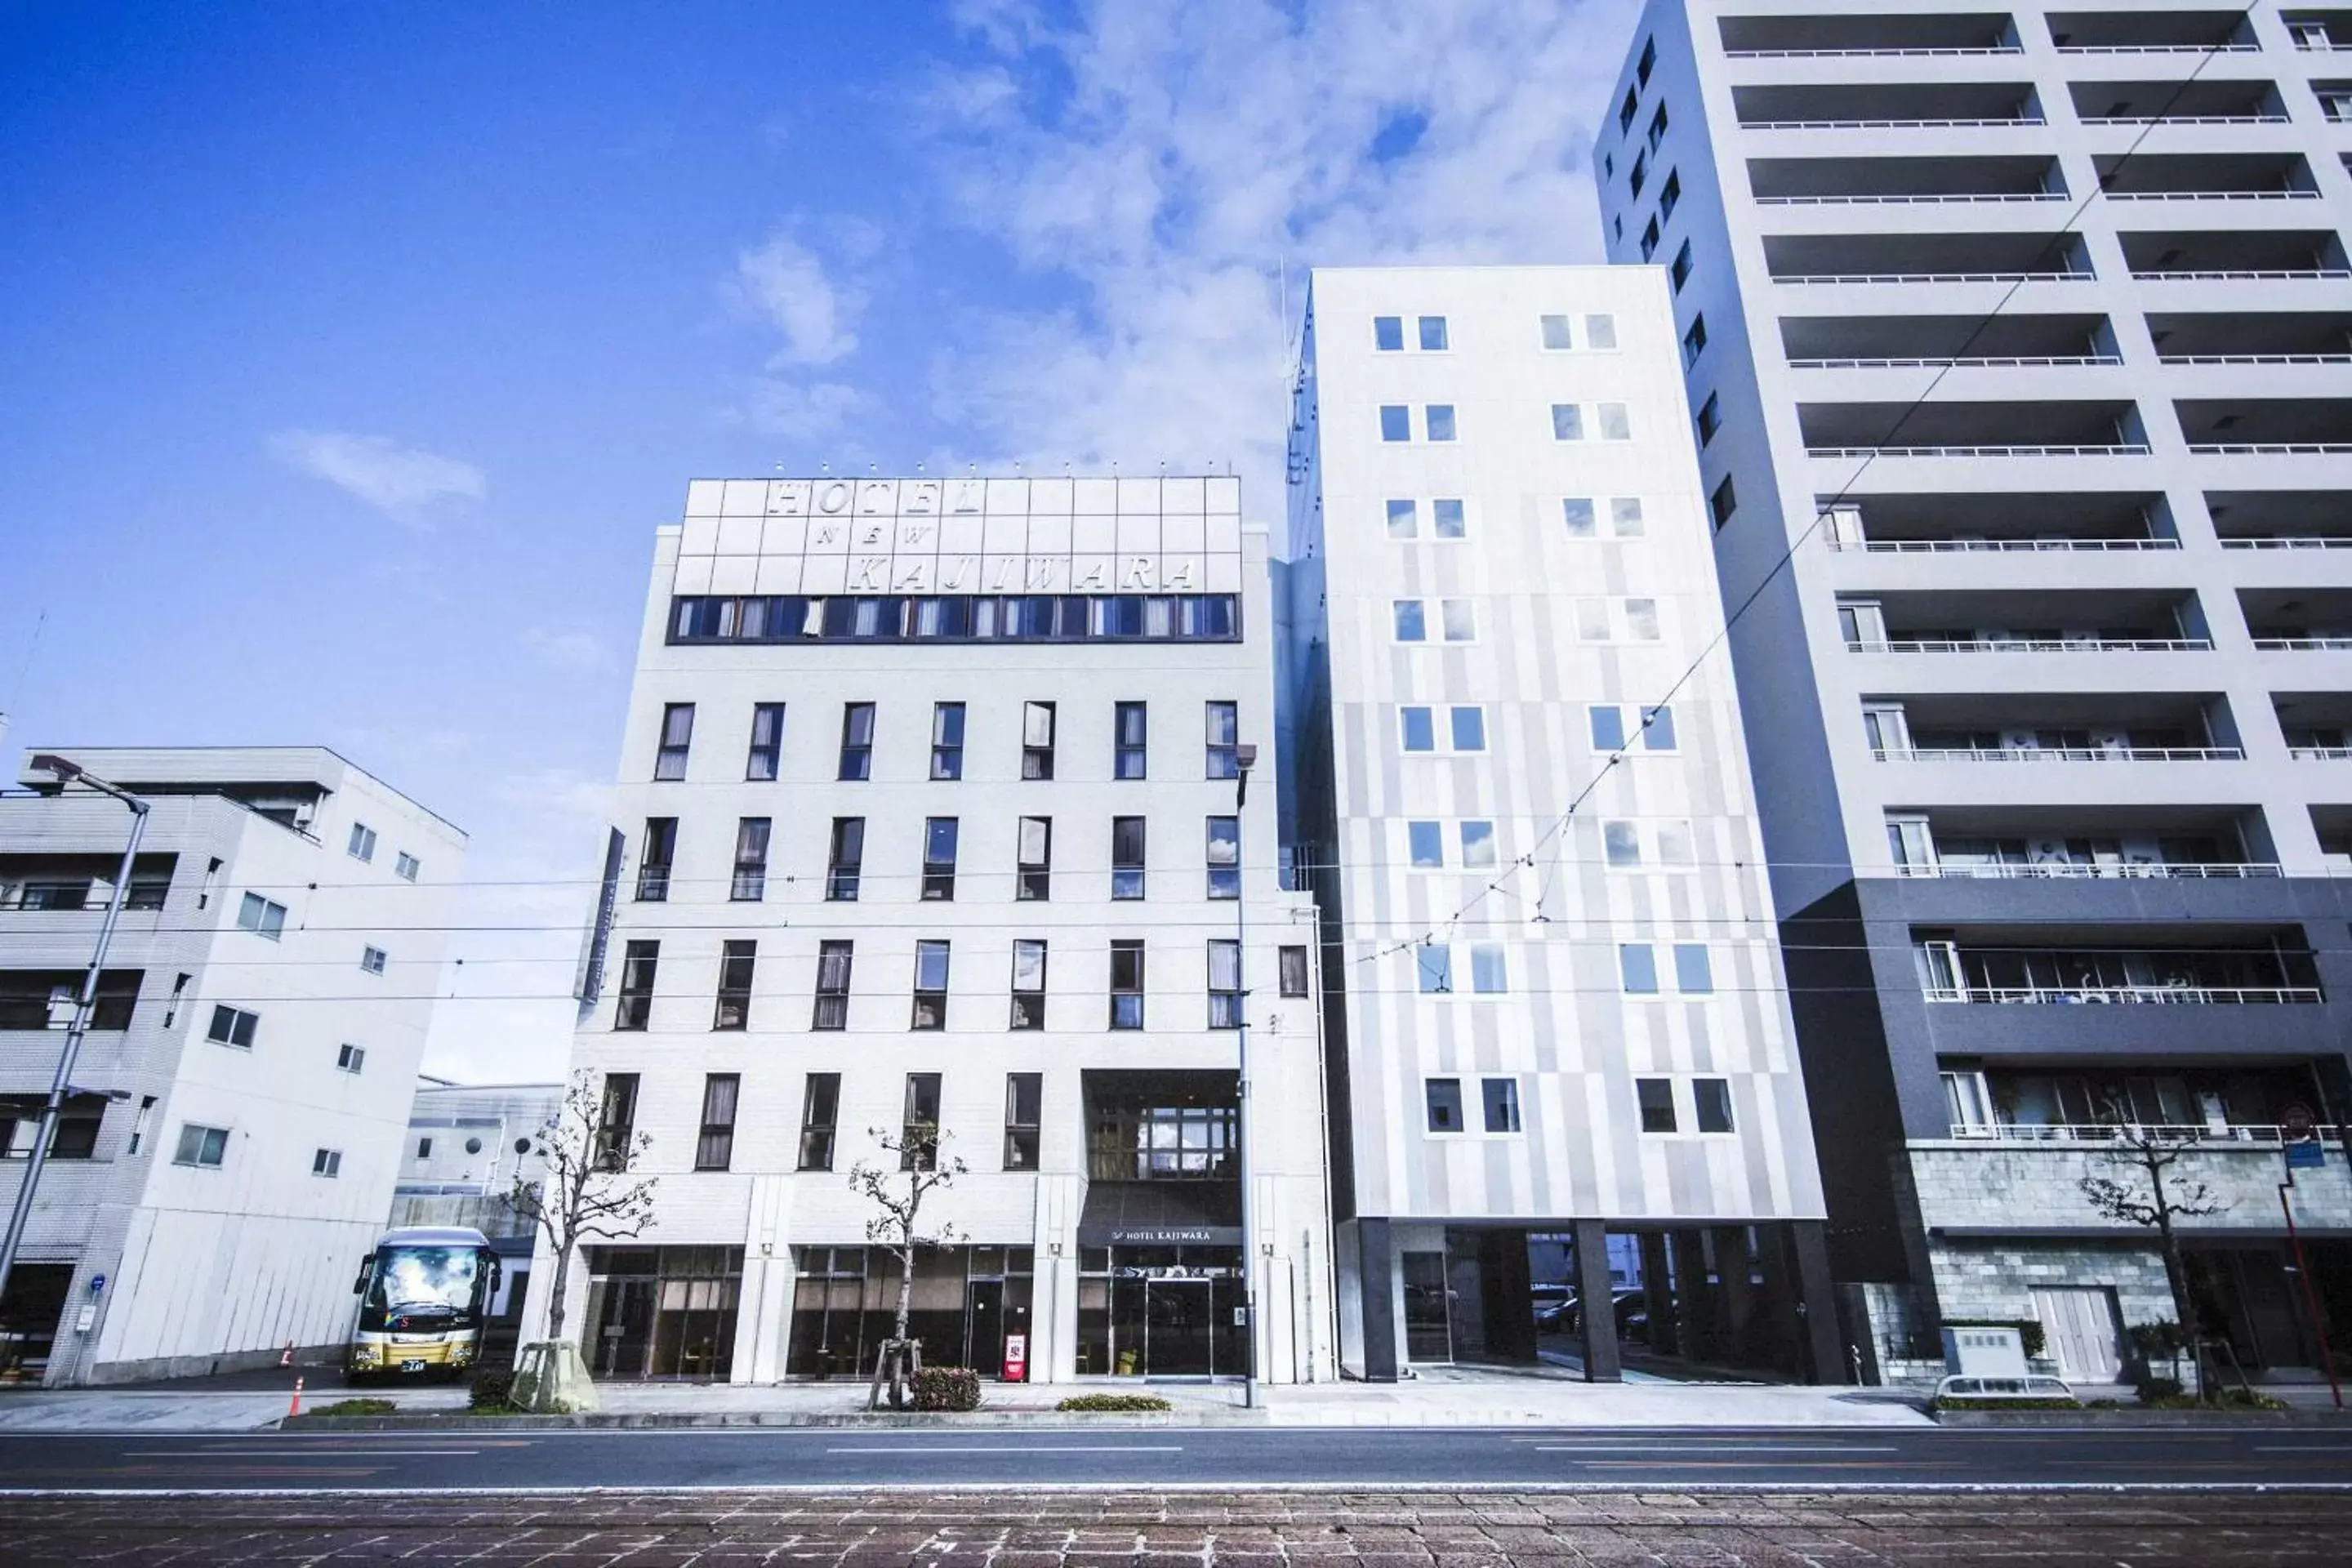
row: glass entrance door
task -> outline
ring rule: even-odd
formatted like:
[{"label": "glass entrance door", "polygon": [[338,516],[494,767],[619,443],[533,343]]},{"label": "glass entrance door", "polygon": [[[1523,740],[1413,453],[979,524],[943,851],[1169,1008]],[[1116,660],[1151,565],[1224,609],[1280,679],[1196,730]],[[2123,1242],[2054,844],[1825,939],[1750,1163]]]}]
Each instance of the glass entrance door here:
[{"label": "glass entrance door", "polygon": [[983,1377],[998,1377],[1003,1371],[1005,1283],[1001,1279],[973,1279],[968,1283],[967,1319],[969,1343],[965,1363]]},{"label": "glass entrance door", "polygon": [[652,1333],[656,1281],[651,1278],[615,1278],[604,1282],[591,1368],[598,1374],[642,1375],[646,1369]]},{"label": "glass entrance door", "polygon": [[1148,1280],[1146,1284],[1146,1374],[1157,1376],[1210,1375],[1213,1370],[1212,1352],[1213,1331],[1210,1281],[1206,1279]]}]

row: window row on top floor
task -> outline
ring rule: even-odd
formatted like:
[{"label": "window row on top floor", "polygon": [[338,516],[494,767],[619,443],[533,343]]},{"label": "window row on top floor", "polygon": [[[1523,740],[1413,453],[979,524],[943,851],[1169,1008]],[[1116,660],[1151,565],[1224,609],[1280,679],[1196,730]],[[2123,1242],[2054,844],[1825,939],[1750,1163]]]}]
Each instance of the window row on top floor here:
[{"label": "window row on top floor", "polygon": [[[1040,782],[1055,778],[1060,704],[1051,701],[1024,701],[1020,709],[1021,779]],[[1144,781],[1149,766],[1149,706],[1145,701],[1113,701],[1111,777],[1121,781]],[[1203,778],[1212,781],[1238,779],[1241,770],[1237,701],[1212,699],[1203,704]],[[841,782],[870,780],[879,706],[872,701],[844,702],[835,776]],[[953,782],[963,776],[968,705],[961,700],[932,703],[929,779]],[[750,782],[774,782],[781,777],[787,704],[754,703],[743,777]],[[697,710],[694,703],[666,703],[657,735],[653,780],[679,783],[688,777]]]},{"label": "window row on top floor", "polygon": [[671,644],[948,641],[1034,642],[1133,641],[1235,641],[1241,637],[1239,595],[1229,594],[1193,595],[675,595],[667,637]]},{"label": "window row on top floor", "polygon": [[[1535,340],[1546,352],[1612,351],[1618,347],[1616,318],[1609,312],[1539,313],[1535,321]],[[1375,315],[1372,319],[1374,347],[1377,353],[1446,353],[1453,347],[1451,324],[1444,315]]]},{"label": "window row on top floor", "polygon": [[[1023,816],[1015,820],[1013,866],[1009,874],[1017,901],[1050,900],[1055,875],[1055,818]],[[829,902],[858,902],[870,877],[866,870],[867,818],[840,816],[831,820],[823,896]],[[957,898],[962,818],[929,816],[923,820],[919,901],[949,903]],[[764,901],[769,879],[774,818],[749,816],[737,819],[728,897],[733,902]],[[648,817],[640,843],[635,894],[637,902],[668,902],[675,888],[679,818]],[[1116,902],[1146,898],[1148,818],[1121,816],[1111,818],[1108,899]],[[1206,898],[1214,900],[1237,900],[1243,891],[1239,816],[1214,814],[1206,817],[1203,858]]]}]

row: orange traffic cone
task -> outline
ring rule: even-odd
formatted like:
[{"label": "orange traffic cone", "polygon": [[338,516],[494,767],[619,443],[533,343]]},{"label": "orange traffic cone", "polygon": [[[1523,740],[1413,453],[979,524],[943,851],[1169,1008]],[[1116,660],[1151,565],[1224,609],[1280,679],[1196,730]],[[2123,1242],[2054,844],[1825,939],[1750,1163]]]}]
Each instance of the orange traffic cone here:
[{"label": "orange traffic cone", "polygon": [[301,1401],[304,1385],[304,1379],[299,1375],[295,1383],[289,1405],[289,1419],[299,1415]]}]

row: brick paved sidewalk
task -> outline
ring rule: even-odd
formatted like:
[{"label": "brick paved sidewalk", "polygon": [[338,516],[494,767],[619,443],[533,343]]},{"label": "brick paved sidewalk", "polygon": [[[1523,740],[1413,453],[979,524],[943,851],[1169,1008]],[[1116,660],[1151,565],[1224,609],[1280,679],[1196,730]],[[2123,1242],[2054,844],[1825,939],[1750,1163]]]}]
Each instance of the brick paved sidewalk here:
[{"label": "brick paved sidewalk", "polygon": [[490,1499],[447,1496],[0,1500],[0,1562],[133,1564],[453,1563],[545,1568],[724,1568],[770,1563],[827,1568],[1562,1568],[1589,1563],[1759,1564],[2206,1564],[2338,1562],[2352,1518],[2352,1498],[2331,1495],[1881,1493],[1185,1494],[845,1493],[828,1496],[598,1492]]}]

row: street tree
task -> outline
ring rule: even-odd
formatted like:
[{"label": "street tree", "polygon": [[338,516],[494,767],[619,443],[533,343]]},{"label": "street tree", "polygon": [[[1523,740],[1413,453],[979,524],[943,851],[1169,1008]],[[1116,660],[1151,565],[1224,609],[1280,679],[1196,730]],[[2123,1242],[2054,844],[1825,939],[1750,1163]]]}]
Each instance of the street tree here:
[{"label": "street tree", "polygon": [[2178,1230],[2179,1221],[2213,1216],[2231,1206],[2206,1181],[2176,1169],[2198,1139],[2198,1130],[2135,1124],[2122,1120],[2118,1110],[2117,1121],[2105,1131],[2109,1141],[2101,1156],[2105,1168],[2082,1175],[2077,1184],[2094,1211],[2108,1220],[2157,1231],[2180,1341],[2188,1345],[2196,1363],[2200,1396],[2211,1398],[2213,1390]]},{"label": "street tree", "polygon": [[589,1069],[575,1070],[557,1110],[530,1138],[541,1174],[535,1183],[518,1173],[509,1201],[515,1213],[544,1235],[551,1258],[548,1327],[541,1361],[560,1360],[563,1370],[526,1366],[518,1370],[534,1375],[518,1379],[519,1394],[527,1381],[541,1405],[566,1396],[557,1390],[586,1376],[575,1346],[565,1339],[569,1272],[573,1254],[585,1241],[634,1238],[652,1222],[656,1179],[635,1173],[652,1142],[649,1134],[633,1130],[621,1090]]},{"label": "street tree", "polygon": [[896,1155],[896,1169],[860,1160],[848,1175],[852,1189],[876,1209],[865,1226],[869,1240],[887,1248],[900,1261],[901,1272],[892,1337],[879,1348],[869,1394],[869,1409],[879,1408],[886,1377],[893,1408],[904,1406],[908,1382],[919,1367],[919,1345],[908,1334],[916,1258],[919,1248],[951,1246],[959,1238],[952,1226],[943,1226],[927,1236],[920,1227],[920,1211],[929,1194],[949,1187],[968,1170],[961,1157],[941,1155],[942,1143],[950,1135],[931,1122],[913,1121],[901,1133],[873,1127],[868,1132],[886,1155]]}]

